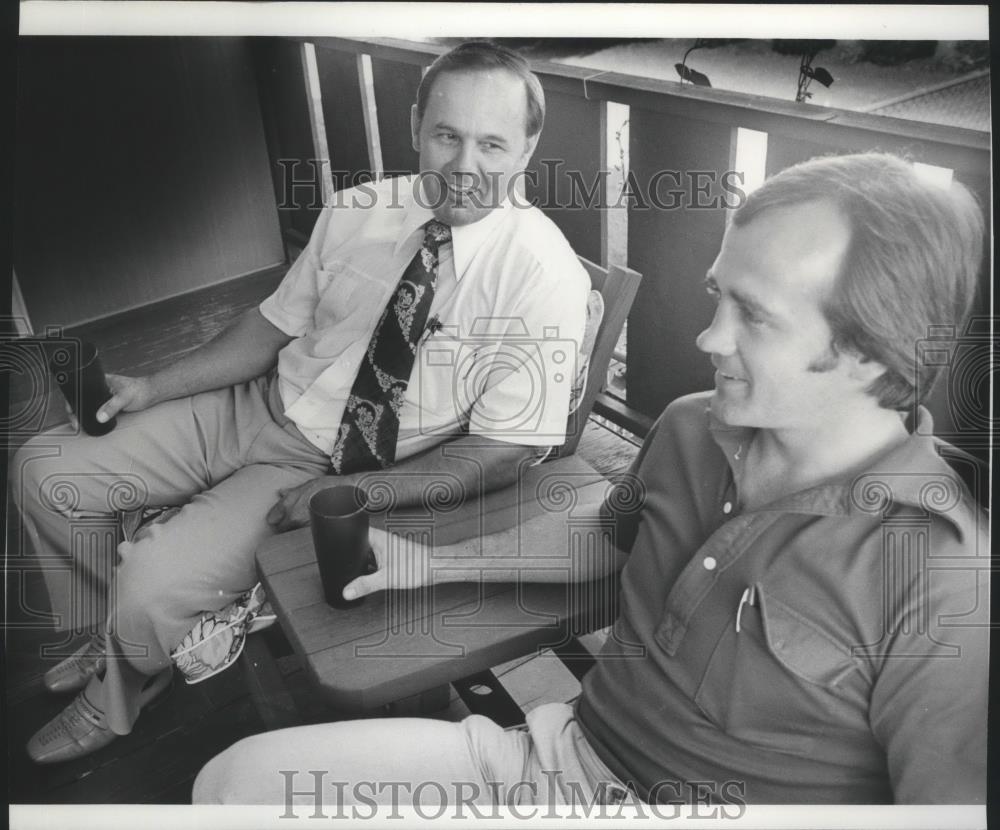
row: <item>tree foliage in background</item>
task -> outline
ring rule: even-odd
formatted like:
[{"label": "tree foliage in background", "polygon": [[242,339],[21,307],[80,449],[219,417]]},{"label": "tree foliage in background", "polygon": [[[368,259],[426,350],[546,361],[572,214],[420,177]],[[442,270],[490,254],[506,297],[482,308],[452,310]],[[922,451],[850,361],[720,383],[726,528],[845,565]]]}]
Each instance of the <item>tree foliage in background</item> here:
[{"label": "tree foliage in background", "polygon": [[837,44],[837,40],[823,39],[775,39],[771,41],[773,51],[779,54],[800,56],[805,55],[815,55],[821,51],[830,49]]},{"label": "tree foliage in background", "polygon": [[[832,55],[828,59],[854,64],[863,62],[886,67],[900,66],[917,61],[931,64],[956,73],[964,73],[990,67],[989,41],[879,41],[799,39],[775,39],[764,41],[745,38],[698,38],[699,48],[712,49],[767,43],[776,54],[800,56],[812,52],[828,51]],[[547,59],[586,56],[618,45],[644,44],[659,41],[689,45],[695,41],[664,41],[660,38],[486,38],[523,52],[528,58]],[[433,38],[441,44],[454,45],[469,38]]]}]

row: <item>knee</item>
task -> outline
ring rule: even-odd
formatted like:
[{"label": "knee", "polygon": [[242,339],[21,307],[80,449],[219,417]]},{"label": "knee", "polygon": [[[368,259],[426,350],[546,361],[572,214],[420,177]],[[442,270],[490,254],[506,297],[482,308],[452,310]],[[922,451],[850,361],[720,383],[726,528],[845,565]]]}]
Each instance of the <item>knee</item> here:
[{"label": "knee", "polygon": [[8,476],[8,486],[14,502],[21,512],[34,512],[40,509],[63,513],[74,509],[79,505],[81,498],[79,476],[70,471],[66,456],[66,436],[54,433],[44,433],[30,438],[12,455]]},{"label": "knee", "polygon": [[263,758],[257,753],[258,742],[257,735],[238,742],[209,761],[198,774],[193,785],[192,804],[250,804],[261,803],[262,792],[259,785],[258,774]]},{"label": "knee", "polygon": [[137,616],[155,618],[159,617],[162,611],[173,607],[176,601],[173,587],[180,576],[175,568],[170,568],[170,553],[144,541],[134,542],[125,541],[118,545],[118,564],[115,576],[115,603],[121,619],[129,619]]},{"label": "knee", "polygon": [[235,803],[225,798],[229,792],[228,784],[233,778],[230,760],[233,747],[212,758],[200,771],[193,784],[192,797],[192,804],[214,804]]},{"label": "knee", "polygon": [[45,462],[51,461],[38,445],[40,436],[35,436],[27,441],[13,453],[7,475],[8,489],[16,506],[22,511],[40,502],[40,490],[42,482],[50,475],[49,465]]}]

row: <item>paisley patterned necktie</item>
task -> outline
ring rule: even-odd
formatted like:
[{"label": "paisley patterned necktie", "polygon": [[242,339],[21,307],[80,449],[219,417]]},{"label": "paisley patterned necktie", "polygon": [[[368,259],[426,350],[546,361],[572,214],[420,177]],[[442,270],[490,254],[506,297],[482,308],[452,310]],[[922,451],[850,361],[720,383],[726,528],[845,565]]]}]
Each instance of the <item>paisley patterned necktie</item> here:
[{"label": "paisley patterned necktie", "polygon": [[409,382],[419,341],[424,331],[436,287],[439,248],[451,240],[451,227],[433,220],[426,224],[422,246],[405,270],[374,331],[351,390],[331,457],[332,472],[342,474],[384,468],[394,463],[399,426],[399,413]]}]

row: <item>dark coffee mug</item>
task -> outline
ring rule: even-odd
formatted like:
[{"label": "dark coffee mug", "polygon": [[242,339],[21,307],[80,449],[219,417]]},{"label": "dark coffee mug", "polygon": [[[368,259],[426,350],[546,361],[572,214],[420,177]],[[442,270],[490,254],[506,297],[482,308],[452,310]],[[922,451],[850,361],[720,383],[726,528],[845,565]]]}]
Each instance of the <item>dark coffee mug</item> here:
[{"label": "dark coffee mug", "polygon": [[84,431],[90,436],[100,436],[109,433],[116,425],[116,419],[112,418],[102,424],[96,420],[97,410],[112,397],[98,353],[96,345],[88,341],[61,341],[48,348],[49,367],[57,383]]},{"label": "dark coffee mug", "polygon": [[353,485],[336,485],[317,492],[309,501],[310,520],[315,551],[326,602],[333,607],[348,608],[361,604],[364,598],[351,601],[344,600],[342,593],[345,586],[357,577],[375,570],[375,560],[369,541],[369,528],[368,497],[364,490]]}]

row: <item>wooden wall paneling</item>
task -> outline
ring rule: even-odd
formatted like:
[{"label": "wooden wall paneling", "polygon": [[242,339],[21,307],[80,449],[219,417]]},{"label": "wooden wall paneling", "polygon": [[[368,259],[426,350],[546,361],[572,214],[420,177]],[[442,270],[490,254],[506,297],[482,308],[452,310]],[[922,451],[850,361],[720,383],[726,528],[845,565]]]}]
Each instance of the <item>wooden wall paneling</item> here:
[{"label": "wooden wall paneling", "polygon": [[36,327],[84,322],[271,266],[283,260],[254,81],[245,44],[237,38],[20,38],[15,195],[15,261],[25,302]]},{"label": "wooden wall paneling", "polygon": [[599,205],[603,204],[604,190],[599,187],[592,201],[585,194],[593,189],[595,181],[601,183],[601,103],[548,88],[542,79],[546,98],[546,118],[544,127],[533,157],[529,164],[525,181],[525,194],[529,200],[535,201],[560,228],[577,254],[598,263],[602,258],[602,226]]},{"label": "wooden wall paneling", "polygon": [[358,76],[357,60],[355,55],[326,48],[317,43],[316,54],[332,173],[334,190],[341,190],[372,179],[364,122],[363,105]]},{"label": "wooden wall paneling", "polygon": [[[268,137],[268,148],[280,222],[283,231],[293,229],[306,237],[310,235],[322,206],[321,171],[311,163],[316,155],[313,139],[307,88],[302,61],[300,43],[277,38],[253,38],[250,44],[256,68],[265,133]],[[292,179],[304,181],[305,185],[293,187]]]},{"label": "wooden wall paneling", "polygon": [[773,133],[768,133],[767,146],[767,155],[765,169],[765,176],[769,177],[794,164],[807,160],[816,156],[826,155],[838,152],[836,147],[806,139],[801,139]]},{"label": "wooden wall paneling", "polygon": [[366,54],[358,54],[355,60],[362,105],[362,112],[369,165],[373,178],[377,181],[384,179],[383,159],[377,109],[375,86],[371,57]]},{"label": "wooden wall paneling", "polygon": [[[630,118],[630,182],[636,187],[628,212],[628,265],[644,275],[628,322],[627,398],[630,406],[654,418],[677,396],[712,388],[713,370],[708,356],[695,347],[695,337],[710,324],[715,305],[704,289],[703,279],[719,251],[725,227],[725,205],[735,198],[722,187],[724,173],[728,170],[733,129],[727,125],[693,120],[632,107]],[[700,185],[707,192],[695,192]]]},{"label": "wooden wall paneling", "polygon": [[412,149],[410,121],[411,106],[415,103],[417,90],[422,74],[420,66],[373,58],[372,63],[384,171],[386,176],[411,174],[419,171],[418,153]]}]

